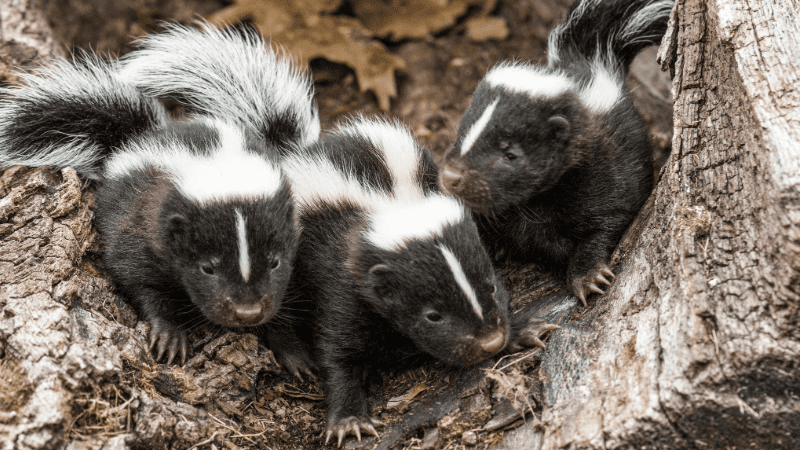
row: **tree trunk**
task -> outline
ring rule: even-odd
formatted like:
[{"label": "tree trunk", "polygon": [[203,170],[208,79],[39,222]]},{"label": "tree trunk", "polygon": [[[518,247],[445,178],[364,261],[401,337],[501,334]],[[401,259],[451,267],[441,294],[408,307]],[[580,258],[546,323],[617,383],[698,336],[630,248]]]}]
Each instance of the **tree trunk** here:
[{"label": "tree trunk", "polygon": [[578,320],[567,322],[551,338],[541,366],[546,404],[541,428],[527,426],[508,433],[505,448],[603,448],[796,448],[800,439],[800,179],[800,11],[797,0],[678,0],[660,55],[673,72],[674,122],[673,150],[651,199],[652,210],[640,219],[642,229],[617,271],[618,277],[611,290]]}]

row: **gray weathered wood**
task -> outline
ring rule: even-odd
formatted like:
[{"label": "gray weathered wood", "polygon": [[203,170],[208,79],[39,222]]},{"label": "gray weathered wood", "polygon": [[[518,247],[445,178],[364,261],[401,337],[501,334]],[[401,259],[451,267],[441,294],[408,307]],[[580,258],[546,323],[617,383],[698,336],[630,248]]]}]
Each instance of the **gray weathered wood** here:
[{"label": "gray weathered wood", "polygon": [[553,334],[542,362],[546,404],[541,428],[524,427],[508,434],[504,448],[588,448],[795,448],[800,437],[800,135],[800,11],[797,0],[678,0],[668,37],[661,49],[662,60],[673,68],[674,122],[673,150],[661,176],[641,232],[617,270],[618,279],[608,293],[578,319],[562,323],[563,330]]}]

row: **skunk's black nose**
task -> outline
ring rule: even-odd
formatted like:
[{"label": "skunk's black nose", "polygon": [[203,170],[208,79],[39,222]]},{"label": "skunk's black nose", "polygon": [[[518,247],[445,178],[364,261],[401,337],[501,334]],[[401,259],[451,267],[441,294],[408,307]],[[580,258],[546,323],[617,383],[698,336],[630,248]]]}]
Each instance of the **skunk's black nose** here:
[{"label": "skunk's black nose", "polygon": [[443,188],[450,192],[454,194],[459,194],[463,190],[464,184],[464,178],[462,174],[446,166],[445,166],[440,174],[440,177]]},{"label": "skunk's black nose", "polygon": [[240,304],[235,306],[235,312],[236,318],[245,323],[251,323],[258,322],[262,318],[262,314],[263,310],[262,305],[258,303],[252,304]]},{"label": "skunk's black nose", "polygon": [[506,343],[507,336],[502,329],[498,328],[498,329],[478,339],[478,344],[483,352],[489,355],[492,355],[502,350]]}]

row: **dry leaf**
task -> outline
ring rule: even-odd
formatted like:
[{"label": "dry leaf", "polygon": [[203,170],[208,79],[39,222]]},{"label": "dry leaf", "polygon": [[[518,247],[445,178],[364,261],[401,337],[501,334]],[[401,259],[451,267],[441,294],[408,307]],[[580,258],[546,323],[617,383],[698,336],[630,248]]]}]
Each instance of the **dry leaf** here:
[{"label": "dry leaf", "polygon": [[484,5],[484,0],[350,0],[354,13],[375,36],[392,39],[396,41],[408,38],[421,38],[433,33],[441,31],[455,24],[457,19],[465,14],[470,6]]},{"label": "dry leaf", "polygon": [[466,35],[473,41],[478,42],[484,42],[491,39],[498,40],[505,40],[509,35],[509,30],[504,18],[500,17],[477,17],[466,21]]},{"label": "dry leaf", "polygon": [[304,64],[315,58],[323,58],[330,61],[347,65],[355,71],[361,91],[371,90],[376,96],[380,107],[386,111],[390,108],[390,99],[397,94],[394,70],[405,68],[405,60],[391,53],[381,42],[372,39],[372,34],[357,20],[349,17],[324,15],[338,9],[342,0],[315,0],[307,2],[300,0],[238,0],[234,4],[215,13],[207,19],[217,26],[225,26],[249,19],[266,38],[282,47]]},{"label": "dry leaf", "polygon": [[428,389],[427,383],[418,383],[411,388],[404,394],[400,396],[390,398],[387,404],[387,409],[392,409],[397,408],[409,402],[418,395]]}]

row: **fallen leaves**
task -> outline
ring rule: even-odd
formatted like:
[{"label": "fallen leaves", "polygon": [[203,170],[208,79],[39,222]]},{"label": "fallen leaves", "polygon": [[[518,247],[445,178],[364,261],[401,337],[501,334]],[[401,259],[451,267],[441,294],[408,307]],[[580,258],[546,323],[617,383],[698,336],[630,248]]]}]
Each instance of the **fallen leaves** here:
[{"label": "fallen leaves", "polygon": [[268,40],[284,48],[304,65],[316,58],[347,65],[354,70],[360,90],[373,92],[381,109],[388,110],[392,99],[397,96],[395,71],[405,69],[406,63],[402,58],[390,52],[386,45],[375,38],[397,40],[421,38],[450,28],[473,7],[482,6],[479,13],[467,25],[467,32],[473,40],[503,39],[509,34],[503,19],[483,17],[496,5],[496,0],[353,0],[349,2],[356,17],[332,14],[342,7],[342,0],[237,0],[233,4],[208,17],[209,22],[221,27],[249,20]]}]

